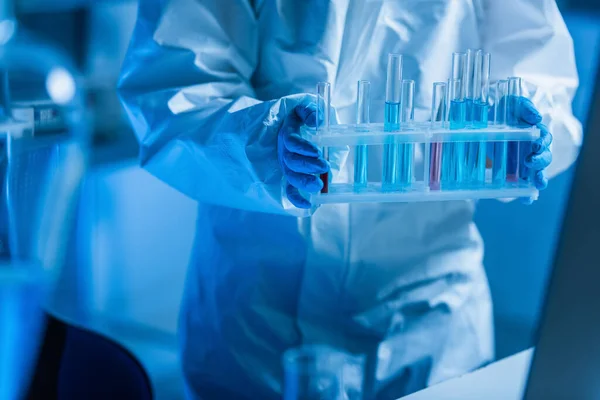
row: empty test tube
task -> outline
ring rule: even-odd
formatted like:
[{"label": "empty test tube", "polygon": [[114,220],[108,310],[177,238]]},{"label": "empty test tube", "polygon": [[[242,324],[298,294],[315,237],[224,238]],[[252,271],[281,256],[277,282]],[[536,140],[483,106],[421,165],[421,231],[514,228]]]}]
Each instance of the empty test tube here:
[{"label": "empty test tube", "polygon": [[[317,120],[316,124],[317,134],[323,133],[328,131],[330,126],[330,84],[327,82],[319,82],[317,85]],[[328,173],[320,174],[320,177],[323,182],[323,188],[320,193],[328,193],[329,177]],[[323,147],[323,157],[327,160],[329,160],[328,149],[327,147]]]},{"label": "empty test tube", "polygon": [[[446,101],[447,85],[443,82],[435,82],[433,85],[433,89],[431,115],[431,129],[439,129],[444,127],[447,113],[446,110]],[[431,143],[430,156],[429,186],[431,190],[440,190],[442,163],[442,143]]]},{"label": "empty test tube", "polygon": [[[402,69],[402,56],[399,54],[389,54],[388,59],[388,63],[386,89],[386,98],[384,116],[384,129],[386,132],[397,131],[400,127],[400,120],[399,116],[400,112]],[[384,144],[383,155],[382,188],[387,191],[399,183],[399,164],[398,162],[400,149],[394,138],[390,138],[388,143]]]},{"label": "empty test tube", "polygon": [[[370,123],[370,91],[371,85],[369,81],[362,80],[358,82],[357,93],[357,116],[356,118],[357,130],[367,130],[366,125]],[[367,174],[368,162],[368,147],[365,145],[357,145],[355,150],[354,171],[354,179],[355,189],[361,189],[367,187],[368,178]]]},{"label": "empty test tube", "polygon": [[[506,182],[507,168],[507,153],[508,143],[505,141],[493,142],[492,176],[492,183],[495,185],[502,185]],[[507,109],[506,105],[508,96],[508,80],[499,80],[496,85],[495,104],[494,111],[494,125],[498,127],[502,127],[506,125],[506,117]]]},{"label": "empty test tube", "polygon": [[[518,100],[521,95],[521,78],[517,77],[510,77],[508,80],[508,93],[506,101],[506,115],[507,125],[515,127],[518,126]],[[507,181],[513,183],[517,182],[519,173],[519,142],[515,141],[508,142],[507,155]]]},{"label": "empty test tube", "polygon": [[[414,80],[402,80],[401,87],[400,123],[400,129],[409,129],[414,121],[414,100],[415,84]],[[400,163],[399,170],[399,179],[401,186],[406,187],[412,184],[414,148],[414,144],[410,143],[403,143],[398,146],[400,151],[399,158]]]}]

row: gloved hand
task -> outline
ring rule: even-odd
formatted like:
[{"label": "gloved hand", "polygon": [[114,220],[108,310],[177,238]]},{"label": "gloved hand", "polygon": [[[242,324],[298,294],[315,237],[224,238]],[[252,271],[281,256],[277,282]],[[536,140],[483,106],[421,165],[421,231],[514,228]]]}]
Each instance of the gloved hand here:
[{"label": "gloved hand", "polygon": [[[548,167],[552,161],[552,154],[550,150],[550,145],[552,141],[552,136],[545,125],[541,124],[542,117],[530,100],[524,97],[517,98],[517,107],[515,108],[518,119],[518,124],[524,127],[537,125],[541,132],[541,136],[532,145],[532,152],[525,157],[525,166],[535,171],[534,176],[534,184],[538,190],[543,190],[548,186],[548,181],[545,175],[544,169]],[[534,200],[530,198],[522,198],[521,201],[526,204],[532,204]]]},{"label": "gloved hand", "polygon": [[300,127],[304,124],[310,127],[315,127],[317,122],[317,105],[310,96],[301,101],[285,119],[278,133],[278,160],[286,181],[285,191],[289,201],[296,207],[306,209],[311,208],[310,202],[301,195],[300,191],[311,193],[318,193],[323,187],[323,183],[318,175],[330,171],[329,163],[323,158],[322,152],[315,145],[301,137],[299,133]]}]

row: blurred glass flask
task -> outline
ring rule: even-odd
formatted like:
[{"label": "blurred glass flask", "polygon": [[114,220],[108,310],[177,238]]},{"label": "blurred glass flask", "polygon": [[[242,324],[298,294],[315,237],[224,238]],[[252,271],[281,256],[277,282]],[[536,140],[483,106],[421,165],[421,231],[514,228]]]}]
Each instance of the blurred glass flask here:
[{"label": "blurred glass flask", "polygon": [[86,169],[89,138],[83,103],[83,96],[76,84],[75,73],[68,60],[61,57],[49,46],[34,40],[31,35],[20,35],[14,15],[12,1],[0,1],[0,400],[11,400],[25,398],[44,325],[44,305],[52,293],[54,283],[65,260],[68,240],[74,223],[79,189]]},{"label": "blurred glass flask", "polygon": [[345,354],[329,347],[317,345],[307,345],[291,349],[285,352],[283,359],[285,380],[283,400],[347,400],[343,386],[343,373],[346,360]]}]

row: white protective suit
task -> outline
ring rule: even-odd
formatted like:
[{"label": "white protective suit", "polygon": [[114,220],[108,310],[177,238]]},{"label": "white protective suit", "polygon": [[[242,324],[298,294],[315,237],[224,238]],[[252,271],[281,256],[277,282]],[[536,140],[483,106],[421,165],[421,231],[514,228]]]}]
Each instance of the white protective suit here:
[{"label": "white protective suit", "polygon": [[[182,362],[191,398],[277,399],[282,387],[281,354],[285,349],[303,343],[327,343],[354,353],[378,354],[377,376],[379,399],[390,399],[479,367],[493,358],[492,312],[489,289],[482,264],[483,244],[473,221],[474,203],[469,201],[436,203],[333,205],[321,206],[310,218],[295,218],[291,204],[282,198],[281,173],[277,160],[277,133],[284,117],[297,102],[296,93],[313,93],[317,81],[332,82],[332,99],[341,123],[353,123],[357,79],[372,81],[371,120],[379,123],[383,118],[387,53],[404,54],[404,78],[416,79],[416,119],[427,119],[433,81],[445,81],[450,74],[451,52],[481,47],[492,54],[492,80],[514,76],[523,76],[527,91],[554,136],[554,162],[548,171],[551,176],[567,168],[576,158],[582,128],[571,112],[571,100],[578,84],[571,39],[554,0],[141,0],[138,19],[119,85],[122,99],[141,145],[140,161],[148,171],[199,202],[196,243],[181,314]],[[381,154],[374,150],[369,156],[373,173],[381,172]],[[341,176],[353,167],[350,158],[341,171]]]}]

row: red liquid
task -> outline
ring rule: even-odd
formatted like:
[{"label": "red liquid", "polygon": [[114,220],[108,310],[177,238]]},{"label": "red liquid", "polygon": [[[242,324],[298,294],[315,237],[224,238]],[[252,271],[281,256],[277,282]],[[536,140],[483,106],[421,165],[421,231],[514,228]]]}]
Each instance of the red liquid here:
[{"label": "red liquid", "polygon": [[320,178],[323,182],[323,187],[321,191],[321,193],[328,193],[328,186],[329,184],[328,173],[325,173],[320,175]]},{"label": "red liquid", "polygon": [[442,143],[432,143],[431,146],[430,172],[430,188],[433,190],[440,190],[441,174],[442,148]]}]

